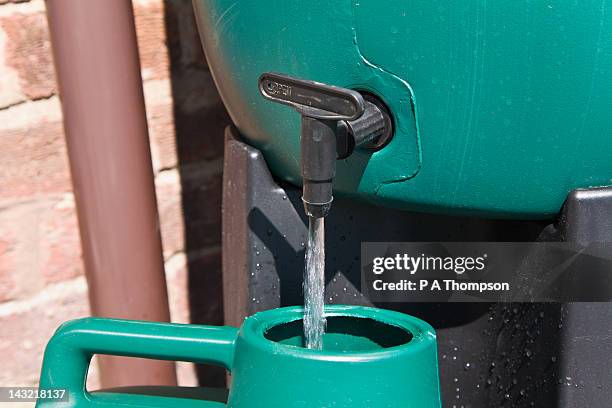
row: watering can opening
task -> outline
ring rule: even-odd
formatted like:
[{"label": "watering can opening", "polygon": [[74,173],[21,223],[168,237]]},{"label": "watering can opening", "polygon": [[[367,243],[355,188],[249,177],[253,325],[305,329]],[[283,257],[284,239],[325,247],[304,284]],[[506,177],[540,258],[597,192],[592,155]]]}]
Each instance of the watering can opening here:
[{"label": "watering can opening", "polygon": [[[409,343],[414,335],[408,330],[370,318],[351,316],[328,316],[326,331],[323,337],[323,351],[344,352],[348,353],[355,352],[374,351],[403,345]],[[303,319],[292,321],[275,325],[267,329],[263,336],[267,339],[285,345],[297,347],[305,347]]]}]

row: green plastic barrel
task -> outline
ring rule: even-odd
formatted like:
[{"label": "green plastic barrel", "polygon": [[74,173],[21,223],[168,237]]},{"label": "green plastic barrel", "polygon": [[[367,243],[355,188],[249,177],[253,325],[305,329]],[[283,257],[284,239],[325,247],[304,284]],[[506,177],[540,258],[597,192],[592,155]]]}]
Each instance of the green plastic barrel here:
[{"label": "green plastic barrel", "polygon": [[194,0],[197,21],[210,68],[232,119],[247,141],[261,150],[275,176],[299,186],[299,114],[262,100],[256,84],[261,73],[273,71],[301,78],[372,92],[384,100],[394,114],[395,134],[390,144],[379,152],[361,152],[338,163],[335,193],[385,206],[424,211],[506,218],[545,219],[558,213],[570,189],[612,184],[612,13],[601,0],[529,0],[495,1],[404,0],[270,1]]}]

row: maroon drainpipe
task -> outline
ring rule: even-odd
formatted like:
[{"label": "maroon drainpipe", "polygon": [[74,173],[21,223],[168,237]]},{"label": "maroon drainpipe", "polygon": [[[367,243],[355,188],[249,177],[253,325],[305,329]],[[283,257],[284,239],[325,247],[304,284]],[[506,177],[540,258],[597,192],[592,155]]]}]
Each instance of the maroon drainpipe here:
[{"label": "maroon drainpipe", "polygon": [[[92,314],[97,316],[169,322],[169,312],[151,158],[133,12],[130,0],[47,0],[46,5],[59,92],[62,104],[65,132],[80,229],[82,246]],[[130,385],[175,385],[176,377],[174,363],[140,359],[107,357],[100,359],[101,385],[107,387]]]}]

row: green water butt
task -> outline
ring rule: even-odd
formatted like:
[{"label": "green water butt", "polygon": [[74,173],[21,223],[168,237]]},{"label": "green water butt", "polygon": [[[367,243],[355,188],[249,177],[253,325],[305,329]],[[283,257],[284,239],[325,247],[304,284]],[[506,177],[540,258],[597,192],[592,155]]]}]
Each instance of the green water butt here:
[{"label": "green water butt", "polygon": [[526,0],[488,2],[484,1],[412,0],[354,0],[289,2],[281,0],[268,1],[194,0],[199,29],[211,71],[231,118],[247,142],[260,149],[276,178],[300,185],[299,115],[285,108],[268,103],[258,94],[257,79],[264,72],[274,71],[301,78],[374,93],[386,103],[395,118],[395,136],[385,148],[375,153],[360,152],[338,163],[334,187],[336,194],[385,206],[422,211],[504,218],[549,219],[558,213],[569,191],[578,188],[607,185],[612,182],[612,74],[612,41],[612,15],[597,0],[542,2]]}]

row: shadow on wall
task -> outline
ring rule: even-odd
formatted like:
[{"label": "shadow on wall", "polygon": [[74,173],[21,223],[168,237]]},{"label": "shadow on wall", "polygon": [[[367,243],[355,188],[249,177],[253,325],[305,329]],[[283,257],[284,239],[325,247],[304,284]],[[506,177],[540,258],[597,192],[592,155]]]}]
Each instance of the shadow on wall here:
[{"label": "shadow on wall", "polygon": [[[230,120],[220,99],[207,66],[198,37],[191,1],[179,0],[164,0],[164,14],[170,61],[170,74],[179,172],[181,181],[186,253],[188,258],[188,280],[191,323],[223,325],[223,306],[221,264],[221,202],[223,146],[223,130],[229,124]],[[223,386],[225,382],[225,371],[217,367],[196,366],[199,383],[204,386]]]}]

